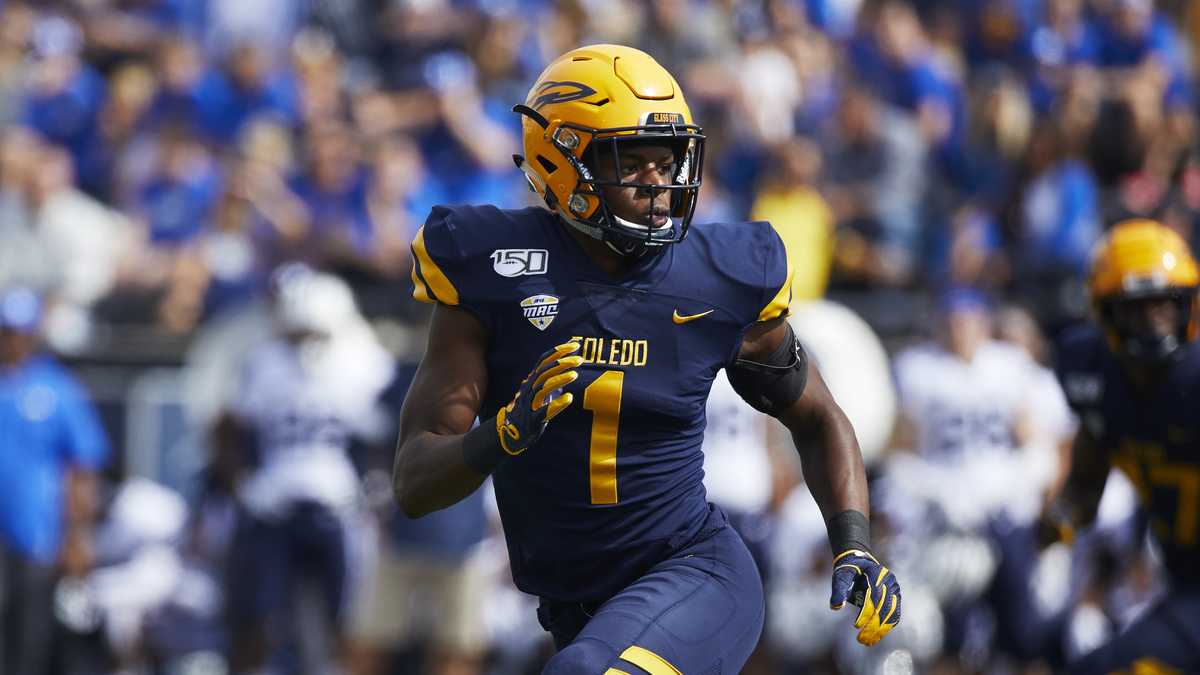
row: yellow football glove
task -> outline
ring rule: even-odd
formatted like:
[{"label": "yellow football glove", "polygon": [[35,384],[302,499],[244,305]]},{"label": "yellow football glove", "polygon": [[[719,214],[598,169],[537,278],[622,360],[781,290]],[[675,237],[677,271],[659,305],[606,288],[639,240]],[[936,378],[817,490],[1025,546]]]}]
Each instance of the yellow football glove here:
[{"label": "yellow football glove", "polygon": [[578,375],[576,368],[584,362],[581,356],[569,356],[579,349],[579,342],[569,342],[559,345],[543,354],[534,370],[524,379],[512,401],[498,411],[495,419],[496,429],[502,449],[509,455],[518,455],[538,440],[549,422],[573,402],[573,394],[561,392],[564,387],[577,379]]},{"label": "yellow football glove", "polygon": [[834,561],[830,607],[834,610],[840,610],[848,600],[861,608],[854,625],[859,631],[857,639],[862,645],[873,646],[898,624],[901,614],[901,595],[899,586],[894,574],[876,560],[870,552],[851,548],[839,554]]}]

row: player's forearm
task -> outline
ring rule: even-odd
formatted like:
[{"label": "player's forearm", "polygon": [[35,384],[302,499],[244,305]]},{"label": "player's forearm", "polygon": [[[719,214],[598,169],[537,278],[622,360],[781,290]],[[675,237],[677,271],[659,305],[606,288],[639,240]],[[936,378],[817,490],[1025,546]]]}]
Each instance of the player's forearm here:
[{"label": "player's forearm", "polygon": [[1052,515],[1067,521],[1074,528],[1082,528],[1091,525],[1095,519],[1111,465],[1110,459],[1086,431],[1081,430],[1071,447],[1068,474],[1058,497],[1052,501],[1051,508],[1057,512]]},{"label": "player's forearm", "polygon": [[82,468],[72,468],[67,477],[67,506],[66,513],[69,526],[89,526],[95,521],[98,508],[99,479],[93,470]]},{"label": "player's forearm", "polygon": [[402,512],[410,518],[416,518],[450,506],[470,496],[488,476],[469,466],[464,459],[464,440],[471,434],[447,435],[422,432],[403,440],[398,448],[393,471],[393,495]]},{"label": "player's forearm", "polygon": [[830,405],[784,421],[791,432],[800,457],[805,480],[826,521],[845,511],[856,511],[865,515],[869,515],[869,503],[867,481],[859,447],[852,426],[839,407]]}]

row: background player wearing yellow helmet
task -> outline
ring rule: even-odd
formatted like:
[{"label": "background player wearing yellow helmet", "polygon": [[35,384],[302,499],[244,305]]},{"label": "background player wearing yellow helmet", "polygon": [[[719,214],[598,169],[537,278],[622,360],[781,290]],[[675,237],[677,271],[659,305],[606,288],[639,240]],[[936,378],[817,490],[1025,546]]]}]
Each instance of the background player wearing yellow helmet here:
[{"label": "background player wearing yellow helmet", "polygon": [[785,322],[793,269],[781,240],[767,223],[690,225],[700,185],[705,140],[672,76],[640,50],[600,44],[568,52],[546,67],[522,106],[525,155],[514,158],[548,208],[436,207],[414,241],[414,296],[436,304],[427,352],[404,405],[394,476],[395,496],[405,513],[416,516],[455,503],[493,476],[516,586],[540,598],[539,619],[559,648],[546,673],[738,673],[762,631],[763,589],[749,554],[718,508],[708,505],[701,480],[704,403],[715,375],[725,367],[732,385],[751,405],[782,420],[797,440],[808,483],[827,521],[834,558],[832,608],[856,600],[860,643],[874,644],[898,623],[901,599],[895,576],[870,554],[867,484],[854,431]]},{"label": "background player wearing yellow helmet", "polygon": [[1074,444],[1070,472],[1065,486],[1044,517],[1046,527],[1064,534],[1093,522],[1110,467],[1122,469],[1135,485],[1170,579],[1171,593],[1140,621],[1071,668],[1076,673],[1144,672],[1200,672],[1200,480],[1200,343],[1196,343],[1196,303],[1200,272],[1184,241],[1172,230],[1152,220],[1128,220],[1115,225],[1097,247],[1089,282],[1098,327],[1080,330],[1066,337],[1060,353],[1060,376],[1068,399],[1083,421]]}]

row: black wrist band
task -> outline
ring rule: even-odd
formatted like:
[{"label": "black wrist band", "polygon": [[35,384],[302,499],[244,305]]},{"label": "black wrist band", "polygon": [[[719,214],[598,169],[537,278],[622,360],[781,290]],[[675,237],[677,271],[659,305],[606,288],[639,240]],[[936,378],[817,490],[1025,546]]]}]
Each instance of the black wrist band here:
[{"label": "black wrist band", "polygon": [[870,526],[867,517],[863,514],[855,510],[846,510],[830,518],[827,522],[827,532],[832,551],[835,556],[847,550],[854,549],[870,552]]},{"label": "black wrist band", "polygon": [[479,425],[465,434],[462,440],[463,461],[473,469],[484,475],[490,475],[501,462],[510,456],[505,452],[500,443],[493,420],[488,418],[481,421]]}]

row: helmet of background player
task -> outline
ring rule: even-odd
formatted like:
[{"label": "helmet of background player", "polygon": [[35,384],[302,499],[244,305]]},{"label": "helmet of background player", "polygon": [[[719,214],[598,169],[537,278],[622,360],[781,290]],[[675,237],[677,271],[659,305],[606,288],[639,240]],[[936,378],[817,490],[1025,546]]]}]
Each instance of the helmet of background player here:
[{"label": "helmet of background player", "polygon": [[[623,46],[602,44],[579,48],[563,54],[544,70],[529,92],[525,103],[512,108],[523,116],[523,155],[514,157],[535,192],[572,226],[601,241],[623,255],[639,255],[649,249],[680,241],[686,235],[700,188],[705,136],[694,123],[678,82],[645,52]],[[623,181],[621,173],[621,153],[636,144],[656,141],[671,148],[675,158],[671,178],[660,184]],[[632,188],[650,194],[646,215],[636,220],[616,215],[605,197],[604,188]],[[670,217],[660,226],[652,216],[653,205],[663,190],[670,193]],[[594,168],[611,162],[613,178],[600,178]]]},{"label": "helmet of background player", "polygon": [[991,304],[987,296],[976,288],[964,286],[954,286],[944,290],[939,297],[938,306],[941,323],[942,338],[947,349],[964,359],[969,360],[973,359],[979,348],[989,340],[992,328]]},{"label": "helmet of background player", "polygon": [[1145,366],[1161,366],[1182,353],[1181,348],[1197,336],[1197,287],[1200,282],[1200,271],[1186,243],[1177,233],[1158,222],[1146,219],[1132,219],[1116,224],[1098,244],[1094,254],[1089,286],[1094,311],[1114,353],[1128,362]]},{"label": "helmet of background player", "polygon": [[272,277],[272,291],[275,325],[280,334],[296,342],[330,339],[359,324],[361,320],[351,289],[343,280],[333,275],[313,269],[302,263],[288,263],[274,271]]},{"label": "helmet of background player", "polygon": [[42,303],[37,293],[31,289],[23,286],[0,289],[0,365],[10,366],[25,362],[33,352],[36,344],[42,316]]}]

